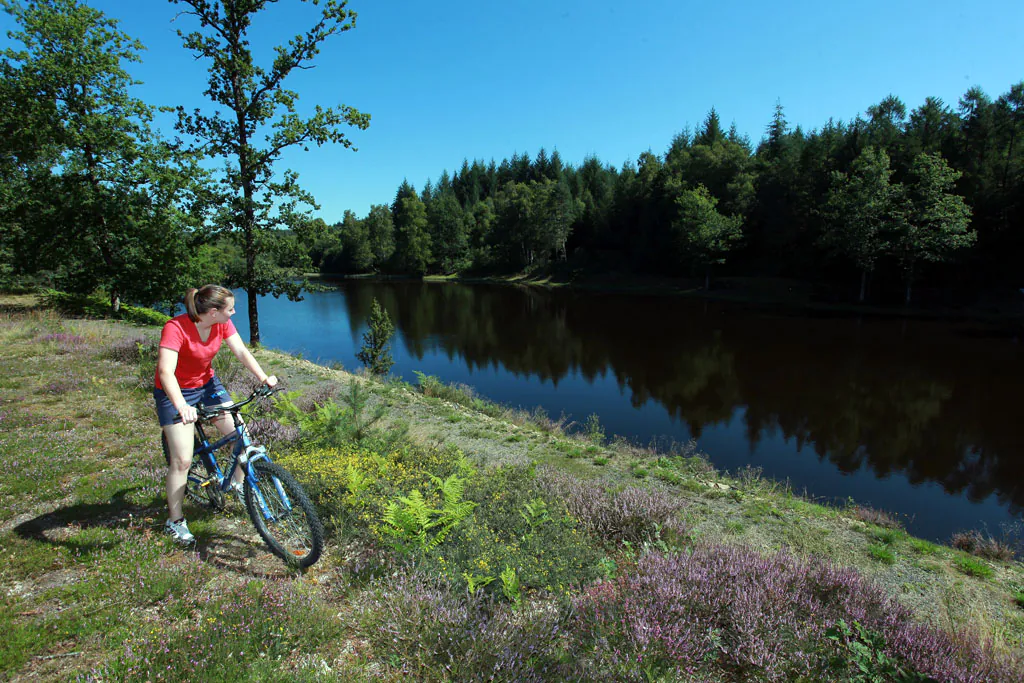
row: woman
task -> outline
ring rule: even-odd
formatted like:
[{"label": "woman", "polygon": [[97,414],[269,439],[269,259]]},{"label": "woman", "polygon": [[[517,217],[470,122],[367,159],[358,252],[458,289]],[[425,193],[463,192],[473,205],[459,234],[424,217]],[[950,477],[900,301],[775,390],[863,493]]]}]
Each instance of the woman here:
[{"label": "woman", "polygon": [[[207,285],[198,290],[190,289],[185,296],[186,313],[173,318],[164,325],[159,346],[154,395],[160,424],[168,444],[169,464],[166,485],[169,514],[165,529],[178,542],[188,544],[195,540],[187,525],[182,509],[188,472],[192,459],[195,423],[197,419],[196,405],[213,406],[232,403],[230,395],[216,376],[211,364],[222,343],[226,344],[242,364],[262,383],[273,388],[277,383],[277,377],[266,374],[242,341],[230,318],[235,312],[233,295],[229,289],[216,285]],[[225,435],[234,429],[230,415],[222,415],[216,422],[218,429]],[[243,474],[239,468],[231,485],[240,492]]]}]

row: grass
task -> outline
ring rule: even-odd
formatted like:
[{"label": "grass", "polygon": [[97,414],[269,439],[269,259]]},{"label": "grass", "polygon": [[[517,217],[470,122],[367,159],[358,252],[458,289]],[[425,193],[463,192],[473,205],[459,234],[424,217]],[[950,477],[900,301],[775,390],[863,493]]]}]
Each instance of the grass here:
[{"label": "grass", "polygon": [[985,579],[991,578],[994,574],[994,569],[982,560],[973,557],[965,556],[954,558],[954,566],[963,573],[969,576]]},{"label": "grass", "polygon": [[871,557],[880,562],[887,565],[894,565],[896,562],[896,555],[890,548],[888,545],[881,543],[875,543],[868,546],[868,553]]},{"label": "grass", "polygon": [[925,540],[911,537],[908,539],[908,543],[915,552],[922,555],[933,555],[940,551],[940,547],[935,544]]},{"label": "grass", "polygon": [[[209,664],[210,679],[313,680],[327,670],[339,680],[398,679],[412,665],[422,680],[441,680],[446,674],[438,662],[420,661],[431,624],[446,624],[448,611],[468,604],[464,587],[390,642],[366,627],[389,612],[368,613],[379,594],[398,595],[406,569],[369,540],[375,532],[364,508],[339,507],[324,560],[304,575],[295,575],[265,551],[237,504],[220,516],[187,509],[200,551],[180,550],[159,534],[164,517],[163,466],[147,396],[148,370],[132,360],[113,360],[106,350],[140,334],[153,339],[155,332],[117,323],[68,319],[44,310],[0,313],[0,591],[0,679],[68,679],[87,671],[104,680],[155,680],[159,669],[181,672],[213,651],[219,664]],[[455,530],[442,556],[447,563],[478,563],[477,578],[489,577],[487,624],[505,623],[519,642],[549,653],[538,635],[552,613],[568,637],[577,637],[558,606],[579,598],[581,586],[565,580],[574,566],[591,580],[602,575],[630,576],[645,553],[731,545],[851,565],[877,585],[911,604],[919,619],[990,638],[1004,652],[1024,643],[1024,574],[1019,565],[998,560],[984,562],[854,515],[847,509],[819,505],[752,471],[732,477],[716,472],[691,448],[661,454],[615,441],[603,445],[565,434],[565,424],[542,428],[539,415],[493,407],[475,412],[473,396],[465,391],[456,411],[447,396],[425,396],[408,386],[390,385],[373,390],[373,400],[388,405],[388,420],[414,424],[414,440],[407,455],[394,454],[393,471],[407,473],[427,462],[444,463],[458,450],[481,478],[497,463],[535,463],[536,470],[569,472],[570,480],[634,500],[667,501],[684,506],[649,533],[641,514],[609,521],[608,529],[638,527],[630,544],[599,542],[582,533],[531,539],[530,534],[553,534],[564,515],[549,515],[511,479],[473,498],[479,516],[516,533],[487,535]],[[261,349],[259,358],[296,388],[357,381],[352,376]],[[509,645],[486,630],[467,640],[459,662],[466,668]],[[511,612],[502,600],[500,572],[516,557],[515,575],[523,584],[523,604]],[[375,499],[380,508],[417,487],[429,494],[429,481],[410,482]],[[421,557],[435,575],[448,575],[438,556]],[[477,628],[471,614],[451,621],[463,630]],[[531,528],[524,527],[523,502],[531,503]],[[253,656],[247,669],[236,665],[242,651]],[[553,582],[548,593],[535,587],[540,579]],[[625,514],[629,508],[610,506],[605,514]],[[536,555],[524,555],[523,543],[533,543]],[[912,591],[906,590],[908,572],[915,572]],[[258,615],[273,615],[272,623],[253,620]],[[483,669],[462,669],[468,679]],[[926,561],[935,571],[919,571]]]}]

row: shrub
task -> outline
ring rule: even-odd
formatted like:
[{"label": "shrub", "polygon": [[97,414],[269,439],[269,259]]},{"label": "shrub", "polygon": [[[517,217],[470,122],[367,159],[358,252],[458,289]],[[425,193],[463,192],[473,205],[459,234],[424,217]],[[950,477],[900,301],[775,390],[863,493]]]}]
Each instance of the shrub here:
[{"label": "shrub", "polygon": [[328,398],[327,392],[321,392],[303,400],[298,399],[298,394],[294,392],[279,394],[275,407],[275,417],[284,424],[297,427],[303,445],[315,447],[336,447],[351,442],[384,451],[396,449],[406,440],[407,431],[403,425],[397,424],[385,429],[378,427],[387,412],[383,402],[371,407],[369,390],[359,381],[353,379],[338,401]]},{"label": "shrub", "polygon": [[110,318],[126,320],[140,325],[161,326],[171,318],[167,315],[145,307],[123,304],[116,313],[112,310],[109,300],[103,296],[95,294],[89,295],[71,294],[50,289],[43,292],[41,298],[44,305],[55,309],[67,315],[83,316],[95,318]]},{"label": "shrub", "polygon": [[988,534],[983,534],[975,529],[965,532],[957,532],[951,537],[950,544],[953,547],[973,555],[993,560],[1012,561],[1016,555],[1012,546],[997,539]]},{"label": "shrub", "polygon": [[446,478],[459,472],[464,476],[470,467],[459,452],[441,449],[422,449],[406,446],[383,453],[350,442],[330,448],[306,447],[277,457],[304,485],[316,504],[324,511],[326,520],[334,520],[331,525],[351,535],[367,535],[383,543],[387,538],[380,525],[388,502],[415,489],[426,490],[432,488],[432,476]]},{"label": "shrub", "polygon": [[42,335],[36,338],[36,342],[53,344],[59,354],[78,354],[86,351],[90,348],[87,340],[83,336],[63,332],[58,333],[50,333]]},{"label": "shrub", "polygon": [[636,544],[653,541],[662,529],[679,538],[686,537],[686,530],[677,514],[686,504],[670,491],[659,486],[644,487],[632,486],[613,494],[605,490],[600,483],[580,480],[563,473],[545,472],[540,481],[542,486],[556,499],[563,501],[570,515],[579,520],[583,527],[604,541],[618,542],[625,541]]},{"label": "shrub", "polygon": [[909,540],[911,547],[917,552],[924,555],[931,555],[937,553],[940,547],[926,540],[911,537]]},{"label": "shrub", "polygon": [[929,676],[942,681],[1017,681],[1015,662],[965,637],[954,637],[912,620],[910,611],[853,571],[811,561],[801,561],[783,553],[765,557],[745,548],[703,546],[684,554],[650,553],[640,558],[634,570],[611,582],[596,583],[574,602],[573,650],[592,652],[594,668],[618,673],[620,679],[638,680],[665,677],[689,680],[842,681],[857,680],[859,670],[849,636],[836,637],[838,623],[857,623],[874,636],[868,645],[889,664],[920,679]]},{"label": "shrub", "polygon": [[882,528],[873,530],[870,535],[876,541],[885,545],[891,545],[899,538],[900,534],[897,530],[890,528]]},{"label": "shrub", "polygon": [[892,514],[886,511],[870,507],[855,504],[849,509],[854,518],[869,524],[873,524],[888,529],[898,529],[902,528],[901,522]]},{"label": "shrub", "polygon": [[108,358],[117,362],[132,365],[148,365],[155,367],[157,356],[158,345],[156,341],[147,337],[139,336],[134,336],[120,339],[110,345],[104,355]]},{"label": "shrub", "polygon": [[469,595],[453,588],[449,582],[431,577],[420,571],[400,571],[394,576],[379,580],[357,608],[360,635],[372,643],[377,660],[398,669],[395,673],[411,680],[428,681],[522,681],[581,680],[565,650],[564,634],[559,623],[565,617],[553,603],[526,604],[519,613],[508,606],[497,605],[480,593]]},{"label": "shrub", "polygon": [[393,545],[400,550],[407,552],[414,550],[429,552],[436,548],[459,524],[469,516],[476,504],[463,499],[465,480],[453,474],[445,480],[432,476],[433,489],[430,493],[439,495],[438,507],[433,507],[432,502],[423,496],[418,489],[413,489],[408,496],[401,496],[389,502],[382,516],[384,533],[391,537]]},{"label": "shrub", "polygon": [[170,319],[170,316],[150,308],[127,305],[121,305],[119,318],[139,325],[161,327]]},{"label": "shrub", "polygon": [[[507,465],[479,473],[467,489],[467,498],[476,503],[473,517],[452,535],[451,541],[440,549],[436,569],[452,577],[499,578],[502,571],[508,568],[514,571],[521,589],[537,589],[561,594],[596,577],[598,553],[578,527],[578,521],[568,515],[565,504],[540,487],[532,467]],[[501,595],[501,585],[495,583],[489,592]]]}]

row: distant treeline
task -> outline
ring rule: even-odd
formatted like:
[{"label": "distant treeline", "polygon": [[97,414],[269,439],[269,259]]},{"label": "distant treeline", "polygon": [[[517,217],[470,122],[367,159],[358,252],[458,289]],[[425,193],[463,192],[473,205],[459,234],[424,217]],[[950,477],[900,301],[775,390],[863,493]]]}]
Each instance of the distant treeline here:
[{"label": "distant treeline", "polygon": [[309,255],[323,273],[448,274],[514,272],[537,269],[695,277],[717,274],[790,277],[812,282],[849,285],[850,294],[910,296],[915,282],[948,297],[960,298],[1020,284],[1024,184],[1024,85],[1022,81],[994,101],[978,88],[970,89],[953,109],[934,97],[912,111],[892,95],[849,123],[829,121],[823,128],[807,132],[788,123],[780,104],[757,147],[734,129],[725,130],[713,108],[697,131],[678,133],[661,156],[648,150],[618,169],[591,155],[577,167],[563,161],[557,151],[515,155],[498,163],[466,160],[455,174],[444,173],[418,190],[403,180],[391,205],[375,205],[363,219],[347,210],[341,222],[315,230]]}]

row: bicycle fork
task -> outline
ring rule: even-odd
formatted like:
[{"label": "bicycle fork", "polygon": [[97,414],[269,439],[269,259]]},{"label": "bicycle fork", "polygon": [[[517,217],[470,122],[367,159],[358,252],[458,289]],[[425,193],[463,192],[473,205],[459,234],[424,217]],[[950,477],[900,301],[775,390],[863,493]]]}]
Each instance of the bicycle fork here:
[{"label": "bicycle fork", "polygon": [[249,445],[239,456],[239,464],[250,483],[250,487],[258,503],[258,506],[264,517],[269,522],[277,522],[289,515],[293,507],[289,498],[280,481],[275,477],[271,477],[278,495],[285,508],[285,513],[281,516],[276,516],[269,506],[260,489],[257,485],[258,481],[256,473],[250,465],[254,461],[262,459],[269,461],[265,447]]}]

